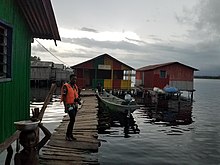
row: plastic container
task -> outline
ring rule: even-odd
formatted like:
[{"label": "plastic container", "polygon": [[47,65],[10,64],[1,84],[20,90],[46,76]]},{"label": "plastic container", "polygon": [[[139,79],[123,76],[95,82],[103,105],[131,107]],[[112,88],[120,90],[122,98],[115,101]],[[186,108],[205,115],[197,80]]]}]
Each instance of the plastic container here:
[{"label": "plastic container", "polygon": [[20,121],[14,122],[16,129],[21,131],[26,130],[34,130],[38,127],[38,123],[41,121],[34,121],[34,122],[30,120],[23,120],[25,121]]}]

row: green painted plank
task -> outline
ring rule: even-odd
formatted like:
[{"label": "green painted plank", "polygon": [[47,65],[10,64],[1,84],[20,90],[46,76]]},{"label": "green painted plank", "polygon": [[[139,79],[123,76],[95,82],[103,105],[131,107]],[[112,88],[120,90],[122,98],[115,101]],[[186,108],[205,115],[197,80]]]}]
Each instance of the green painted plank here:
[{"label": "green painted plank", "polygon": [[31,45],[31,33],[28,33],[29,29],[21,11],[17,4],[15,0],[0,0],[0,20],[8,24],[13,27],[12,62],[12,81],[8,82],[0,82],[0,130],[2,131],[0,135],[0,143],[13,134],[15,130],[14,121],[23,120],[29,118],[29,98],[30,82],[29,84],[30,76],[30,67]]}]

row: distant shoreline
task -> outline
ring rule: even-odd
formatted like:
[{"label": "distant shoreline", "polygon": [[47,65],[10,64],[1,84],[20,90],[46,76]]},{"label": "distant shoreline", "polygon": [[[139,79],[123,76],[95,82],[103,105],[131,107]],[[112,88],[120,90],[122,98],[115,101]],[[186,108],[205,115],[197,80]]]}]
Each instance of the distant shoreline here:
[{"label": "distant shoreline", "polygon": [[220,76],[194,76],[195,79],[220,79]]}]

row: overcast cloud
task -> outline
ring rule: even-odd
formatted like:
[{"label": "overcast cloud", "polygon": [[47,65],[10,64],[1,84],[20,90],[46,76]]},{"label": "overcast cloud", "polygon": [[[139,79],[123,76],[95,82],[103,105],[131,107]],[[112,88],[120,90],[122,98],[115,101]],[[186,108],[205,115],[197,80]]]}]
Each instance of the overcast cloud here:
[{"label": "overcast cloud", "polygon": [[161,63],[177,61],[196,68],[200,70],[196,75],[220,75],[220,19],[219,0],[135,0],[112,0],[110,1],[96,0],[91,1],[87,0],[68,0],[64,1],[56,0],[52,0],[52,2],[62,42],[58,42],[57,48],[52,41],[38,40],[57,57],[61,60],[59,61],[46,51],[35,41],[32,45],[32,55],[38,56],[43,60],[59,63],[64,62],[64,64],[71,66],[90,59],[102,54],[106,53],[136,69],[144,66]]}]

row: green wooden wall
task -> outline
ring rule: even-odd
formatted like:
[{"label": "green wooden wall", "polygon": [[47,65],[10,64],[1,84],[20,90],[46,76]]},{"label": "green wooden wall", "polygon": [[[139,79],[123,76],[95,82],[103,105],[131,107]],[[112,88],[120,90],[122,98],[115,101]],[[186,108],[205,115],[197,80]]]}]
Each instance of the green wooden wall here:
[{"label": "green wooden wall", "polygon": [[101,64],[103,65],[104,63],[104,57],[102,56],[94,60],[93,61],[93,67],[94,69],[98,69],[98,65]]},{"label": "green wooden wall", "polygon": [[1,129],[0,138],[0,144],[9,137],[15,132],[14,121],[29,119],[29,95],[30,85],[29,81],[30,77],[30,65],[31,45],[31,41],[32,37],[24,17],[19,7],[16,3],[16,0],[0,0],[0,20],[10,25],[13,29],[12,57],[12,80],[7,82],[0,82],[0,131]]},{"label": "green wooden wall", "polygon": [[95,89],[97,88],[98,83],[100,83],[103,89],[104,85],[104,79],[92,79],[92,88]]}]

